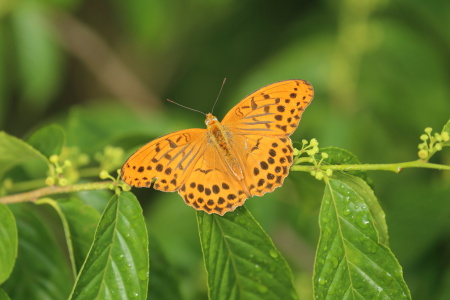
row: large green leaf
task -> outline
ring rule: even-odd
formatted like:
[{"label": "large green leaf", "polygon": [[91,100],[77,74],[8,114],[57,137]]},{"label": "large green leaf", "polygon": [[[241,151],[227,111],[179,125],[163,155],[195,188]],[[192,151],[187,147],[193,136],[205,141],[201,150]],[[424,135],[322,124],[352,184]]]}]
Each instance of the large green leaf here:
[{"label": "large green leaf", "polygon": [[179,285],[181,274],[177,272],[177,267],[169,262],[165,254],[160,247],[157,240],[149,233],[150,261],[152,267],[152,271],[149,280],[148,299],[169,300],[176,299],[182,299],[179,287]]},{"label": "large green leaf", "polygon": [[46,203],[55,208],[61,219],[63,226],[71,260],[75,277],[77,274],[86,258],[92,243],[94,237],[95,229],[100,218],[100,215],[96,209],[86,204],[78,198],[62,199],[57,201],[49,198],[43,198],[45,199],[40,199],[38,203]]},{"label": "large green leaf", "polygon": [[9,296],[7,294],[4,290],[0,288],[0,300],[10,300]]},{"label": "large green leaf", "polygon": [[27,142],[47,157],[49,157],[54,154],[60,154],[65,141],[65,133],[62,127],[56,124],[52,124],[43,127],[37,130],[28,138]]},{"label": "large green leaf", "polygon": [[0,270],[0,284],[4,282],[9,276],[12,272],[17,255],[18,245],[18,236],[16,224],[13,214],[10,210],[6,205],[0,204]]},{"label": "large green leaf", "polygon": [[369,186],[361,179],[353,176],[336,173],[327,183],[320,213],[320,224],[321,234],[315,262],[314,287],[316,299],[325,299],[329,298],[342,299],[410,299],[410,293],[402,277],[402,269],[395,257],[387,246],[387,228],[384,218],[384,214]]},{"label": "large green leaf", "polygon": [[38,151],[25,142],[19,139],[4,132],[0,132],[0,177],[7,171],[14,166],[28,161],[37,159],[49,164],[47,158]]},{"label": "large green leaf", "polygon": [[[8,47],[8,43],[6,26],[0,26],[0,128],[4,128],[6,119],[8,114],[8,106],[10,98],[9,94],[11,87],[11,83],[12,79],[8,71],[8,57],[9,51],[7,51]],[[2,18],[2,10],[0,7],[0,18]]]},{"label": "large green leaf", "polygon": [[128,192],[123,192],[119,195],[113,196],[107,206],[100,220],[91,249],[75,283],[70,299],[146,299],[148,282],[148,238],[141,207],[133,194]]},{"label": "large green leaf", "polygon": [[39,299],[44,299],[55,300],[66,299],[70,293],[70,289],[72,285],[72,278],[70,277],[69,266],[63,255],[63,251],[53,237],[53,233],[49,230],[47,220],[42,217],[37,213],[34,205],[26,204],[17,204],[9,206],[14,214],[16,219],[19,237],[19,244],[17,260],[13,271],[9,279],[4,283],[3,287],[12,299],[18,300]]},{"label": "large green leaf", "polygon": [[[174,130],[179,129],[174,126],[174,118],[169,118],[163,114],[154,112],[148,112],[145,119],[138,118],[126,108],[116,103],[109,103],[107,109],[103,106],[77,107],[72,107],[67,118],[67,145],[77,147],[84,153],[95,153],[102,149],[108,145],[115,145],[117,141],[134,140],[133,137],[138,136],[139,144],[148,142],[151,136],[155,137]],[[136,143],[130,143],[135,147]],[[166,131],[161,131],[163,127]]]},{"label": "large green leaf", "polygon": [[18,64],[17,70],[21,85],[19,90],[21,94],[20,100],[24,100],[22,108],[27,111],[31,111],[36,115],[43,111],[49,105],[50,101],[55,100],[54,96],[58,90],[60,82],[63,63],[60,50],[53,36],[54,33],[50,30],[50,26],[47,8],[41,1],[22,1],[16,6],[11,15],[11,21],[14,32],[14,40],[17,44],[15,54]]},{"label": "large green leaf", "polygon": [[241,299],[245,300],[258,299],[297,299],[297,295],[292,283],[292,274],[286,262],[267,235],[245,207],[239,207],[233,212],[228,213],[223,216],[201,212],[197,212],[197,218],[201,241],[208,278],[209,298],[213,300],[226,299]]}]

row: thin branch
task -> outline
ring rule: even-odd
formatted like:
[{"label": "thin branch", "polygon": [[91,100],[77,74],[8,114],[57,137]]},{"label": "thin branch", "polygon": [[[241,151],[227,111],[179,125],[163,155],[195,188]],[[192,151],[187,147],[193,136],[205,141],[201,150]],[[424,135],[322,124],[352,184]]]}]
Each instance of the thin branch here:
[{"label": "thin branch", "polygon": [[[94,190],[109,189],[111,184],[115,184],[114,181],[102,181],[100,182],[86,183],[63,186],[54,186],[44,187],[33,191],[0,197],[0,203],[5,204],[17,203],[22,202],[35,201],[42,197],[54,194],[70,193],[74,192]],[[332,169],[330,170],[349,171],[367,171],[371,170],[388,171],[398,173],[404,169],[409,168],[426,168],[440,170],[450,171],[450,166],[430,163],[419,160],[415,161],[389,164],[365,164],[343,165],[322,165],[319,167],[323,170]],[[291,167],[291,170],[296,171],[303,171],[308,172],[317,167],[314,166],[296,165]]]},{"label": "thin branch", "polygon": [[158,96],[147,88],[142,82],[122,61],[98,34],[69,14],[59,12],[54,19],[57,26],[55,26],[56,35],[60,43],[68,52],[81,61],[104,86],[120,100],[133,103],[133,108],[142,112],[142,107],[160,107],[161,104]]},{"label": "thin branch", "polygon": [[108,189],[115,182],[111,181],[100,181],[102,182],[97,182],[77,184],[64,186],[51,186],[45,187],[28,192],[21,193],[17,194],[0,197],[0,203],[5,204],[9,204],[23,202],[35,201],[42,197],[54,194],[70,193],[75,192],[95,190]]},{"label": "thin branch", "polygon": [[[398,173],[404,169],[409,168],[426,168],[440,170],[450,171],[450,166],[425,162],[418,160],[417,161],[405,162],[401,163],[385,164],[365,164],[343,165],[321,165],[319,169],[325,170],[329,169],[333,170],[346,171],[367,171],[371,170],[388,171]],[[291,170],[296,171],[306,171],[308,172],[312,169],[316,167],[312,166],[307,166],[303,165],[301,166],[297,165],[291,167]]]}]

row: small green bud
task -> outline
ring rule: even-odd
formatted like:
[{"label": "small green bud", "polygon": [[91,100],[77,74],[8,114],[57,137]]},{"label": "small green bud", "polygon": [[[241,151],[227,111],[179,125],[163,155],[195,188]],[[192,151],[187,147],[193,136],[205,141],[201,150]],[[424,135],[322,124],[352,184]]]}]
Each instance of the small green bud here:
[{"label": "small green bud", "polygon": [[90,160],[88,155],[84,154],[80,154],[78,157],[77,162],[79,165],[84,165],[88,164]]},{"label": "small green bud", "polygon": [[114,152],[114,147],[113,147],[109,145],[105,147],[104,150],[104,154],[107,156],[112,155]]},{"label": "small green bud", "polygon": [[99,175],[99,176],[101,179],[105,179],[109,178],[110,175],[109,174],[106,170],[102,170]]},{"label": "small green bud", "polygon": [[300,151],[296,148],[292,149],[294,150],[293,154],[294,156],[298,156],[300,153]]},{"label": "small green bud", "polygon": [[63,164],[64,167],[71,167],[72,166],[72,162],[69,160],[65,160]]},{"label": "small green bud", "polygon": [[318,180],[322,180],[324,178],[324,174],[322,172],[318,172],[315,176],[316,179]]},{"label": "small green bud", "polygon": [[60,186],[66,186],[68,183],[67,179],[65,178],[60,178],[58,182]]},{"label": "small green bud", "polygon": [[424,159],[426,159],[428,156],[428,151],[427,151],[423,149],[419,151],[418,154],[419,158]]},{"label": "small green bud", "polygon": [[442,144],[438,143],[435,145],[435,149],[438,151],[441,151],[442,149]]},{"label": "small green bud", "polygon": [[418,145],[418,149],[423,149],[427,146],[426,143],[422,143]]},{"label": "small green bud", "polygon": [[12,188],[13,186],[13,180],[10,178],[6,178],[5,180],[4,178],[3,184],[2,184],[5,189],[7,190]]},{"label": "small green bud", "polygon": [[313,176],[316,176],[317,172],[314,170],[313,170],[309,173]]},{"label": "small green bud", "polygon": [[47,177],[45,180],[45,184],[49,186],[53,186],[55,183],[55,181],[53,177]]},{"label": "small green bud", "polygon": [[55,155],[51,155],[49,159],[51,163],[57,164],[56,163],[58,162],[59,158],[59,156],[54,154]]},{"label": "small green bud", "polygon": [[62,174],[63,170],[61,167],[56,167],[55,170],[57,174]]},{"label": "small green bud", "polygon": [[127,184],[123,184],[125,185],[122,185],[122,190],[125,191],[130,191],[131,190],[131,186]]},{"label": "small green bud", "polygon": [[310,156],[314,156],[316,153],[317,152],[313,149],[309,149],[311,150],[306,151],[307,155]]},{"label": "small green bud", "polygon": [[306,139],[302,139],[302,144],[303,146],[308,144],[308,141]]},{"label": "small green bud", "polygon": [[446,142],[450,140],[450,137],[449,132],[442,132],[441,136],[443,141]]},{"label": "small green bud", "polygon": [[325,172],[327,176],[331,177],[333,173],[333,170],[331,169],[327,169]]},{"label": "small green bud", "polygon": [[442,137],[441,134],[437,133],[435,133],[435,137],[436,141],[441,142],[442,141]]},{"label": "small green bud", "polygon": [[328,153],[324,152],[321,153],[322,158],[327,159],[329,157]]},{"label": "small green bud", "polygon": [[310,145],[314,147],[314,146],[318,146],[319,143],[318,143],[317,139],[313,138],[314,139],[311,139]]},{"label": "small green bud", "polygon": [[425,130],[425,133],[430,134],[432,132],[432,128],[430,127],[426,127],[428,128],[425,128],[424,132]]},{"label": "small green bud", "polygon": [[428,135],[424,134],[423,133],[420,137],[421,140],[423,141],[427,141],[429,137]]}]

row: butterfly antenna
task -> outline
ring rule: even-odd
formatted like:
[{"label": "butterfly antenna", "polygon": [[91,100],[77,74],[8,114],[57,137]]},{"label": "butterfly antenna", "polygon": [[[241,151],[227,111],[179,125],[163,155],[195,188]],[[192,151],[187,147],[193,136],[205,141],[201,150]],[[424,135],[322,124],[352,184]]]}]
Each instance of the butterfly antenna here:
[{"label": "butterfly antenna", "polygon": [[187,109],[190,110],[201,113],[202,114],[206,116],[206,113],[203,112],[189,107],[182,105],[172,100],[168,99],[165,99],[168,101],[172,103]]},{"label": "butterfly antenna", "polygon": [[211,113],[213,113],[214,109],[215,106],[219,98],[223,88],[226,81],[226,78],[224,78],[223,82],[220,89],[217,97],[212,108]]}]

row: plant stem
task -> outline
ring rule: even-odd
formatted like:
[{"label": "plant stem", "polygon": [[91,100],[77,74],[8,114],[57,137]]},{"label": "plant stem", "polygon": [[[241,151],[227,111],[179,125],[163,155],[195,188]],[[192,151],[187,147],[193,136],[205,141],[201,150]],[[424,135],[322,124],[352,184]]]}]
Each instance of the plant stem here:
[{"label": "plant stem", "polygon": [[[321,165],[319,169],[325,170],[329,169],[333,170],[346,171],[355,171],[357,170],[362,171],[375,170],[386,171],[390,171],[398,173],[404,169],[409,168],[425,168],[450,171],[450,166],[430,163],[420,160],[415,161],[405,162],[401,163],[385,164],[364,164],[342,165]],[[290,170],[297,171],[309,171],[316,167],[312,166],[300,166],[292,166]]]},{"label": "plant stem", "polygon": [[[112,184],[116,184],[112,181],[105,181],[88,183],[76,184],[65,186],[50,186],[37,189],[32,191],[0,197],[0,203],[7,204],[31,201],[35,201],[42,197],[54,194],[70,193],[74,192],[105,189],[109,189]],[[325,170],[329,169],[343,171],[366,171],[370,170],[391,171],[397,173],[407,168],[425,168],[450,171],[450,166],[430,163],[420,160],[407,162],[388,164],[361,164],[339,165],[321,165],[320,169]],[[295,165],[290,168],[294,171],[303,171],[308,172],[317,167],[310,165],[308,166],[304,165]]]},{"label": "plant stem", "polygon": [[103,181],[99,182],[76,184],[64,186],[51,186],[45,187],[28,192],[21,193],[2,197],[0,197],[0,203],[5,204],[18,203],[20,202],[35,201],[42,197],[54,194],[68,193],[75,192],[93,190],[109,189],[109,187],[115,182],[111,181]]}]

